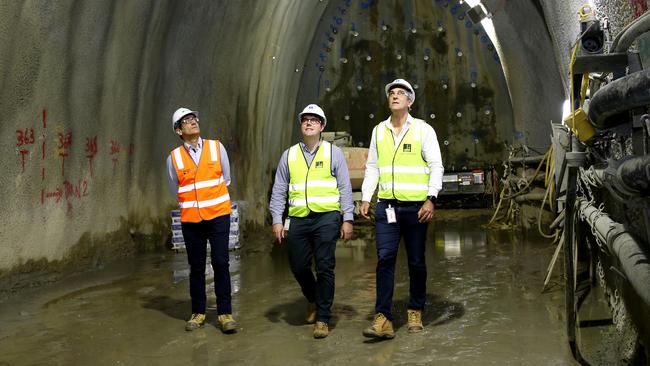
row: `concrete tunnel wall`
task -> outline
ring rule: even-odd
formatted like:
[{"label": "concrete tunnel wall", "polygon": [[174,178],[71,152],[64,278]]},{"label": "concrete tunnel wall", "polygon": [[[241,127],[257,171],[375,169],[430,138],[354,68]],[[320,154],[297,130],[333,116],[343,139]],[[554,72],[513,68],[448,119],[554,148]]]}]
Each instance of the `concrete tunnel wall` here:
[{"label": "concrete tunnel wall", "polygon": [[[0,66],[3,86],[0,99],[5,174],[1,177],[3,213],[0,217],[0,290],[27,285],[22,274],[34,275],[69,268],[86,268],[129,254],[143,246],[162,246],[168,234],[168,213],[175,201],[168,195],[163,163],[170,150],[180,142],[170,129],[170,114],[181,105],[200,110],[202,136],[220,138],[228,149],[233,169],[232,198],[243,202],[243,218],[248,226],[264,225],[268,199],[267,192],[278,157],[291,142],[301,75],[319,20],[327,8],[339,6],[341,1],[224,1],[185,2],[159,1],[120,1],[100,2],[73,0],[60,2],[16,1],[0,3]],[[531,38],[512,25],[524,26],[520,11],[528,11],[517,2],[506,2],[503,11],[494,15],[498,36],[514,43],[524,41],[531,46],[545,28],[540,13],[533,13]],[[553,61],[546,48],[531,54],[531,49],[514,44],[504,48],[503,58],[520,60],[515,64],[505,63],[506,73],[518,68],[533,69]],[[527,137],[545,142],[547,136],[538,137],[539,121],[553,120],[555,111],[523,108],[514,96],[515,123],[522,124]],[[511,95],[529,90],[532,82],[558,84],[557,69],[546,65],[536,78],[509,78],[508,85]],[[526,105],[555,105],[557,87],[548,86]],[[352,1],[352,7],[368,2]]]}]

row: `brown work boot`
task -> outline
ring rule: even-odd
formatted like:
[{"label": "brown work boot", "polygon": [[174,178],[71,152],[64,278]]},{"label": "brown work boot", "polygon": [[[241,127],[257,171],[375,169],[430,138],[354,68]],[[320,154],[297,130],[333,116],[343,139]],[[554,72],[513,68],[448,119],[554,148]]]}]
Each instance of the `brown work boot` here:
[{"label": "brown work boot", "polygon": [[421,310],[414,310],[408,309],[407,311],[408,323],[408,331],[412,333],[414,333],[419,332],[423,330],[422,317],[421,318],[422,312]]},{"label": "brown work boot", "polygon": [[314,303],[308,303],[306,313],[305,320],[308,324],[312,324],[316,322],[316,308]]},{"label": "brown work boot", "polygon": [[197,329],[203,326],[205,322],[205,314],[195,313],[193,315],[192,313],[190,320],[187,321],[185,326],[185,330],[188,331],[192,331]]},{"label": "brown work boot", "polygon": [[234,333],[236,330],[238,325],[236,322],[233,318],[231,314],[220,314],[222,315],[218,315],[217,321],[223,333]]},{"label": "brown work boot", "polygon": [[314,338],[319,339],[327,337],[329,333],[329,329],[328,324],[320,321],[317,321],[315,325],[314,324],[314,329],[313,334]]},{"label": "brown work boot", "polygon": [[388,320],[382,313],[377,313],[371,325],[363,331],[363,335],[367,337],[383,338],[387,339],[391,339],[395,337],[395,333],[393,327],[392,321]]}]

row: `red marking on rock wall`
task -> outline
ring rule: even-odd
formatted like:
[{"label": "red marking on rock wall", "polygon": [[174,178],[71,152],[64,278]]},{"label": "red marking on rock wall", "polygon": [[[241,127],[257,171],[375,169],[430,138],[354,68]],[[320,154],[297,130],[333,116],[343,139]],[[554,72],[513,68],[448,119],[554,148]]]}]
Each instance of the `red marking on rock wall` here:
[{"label": "red marking on rock wall", "polygon": [[71,216],[73,212],[73,201],[79,201],[89,195],[89,182],[86,180],[78,179],[75,183],[68,180],[63,181],[63,183],[55,187],[55,189],[48,191],[42,188],[41,195],[41,202],[43,205],[47,201],[52,201],[57,204],[62,203],[66,203],[66,213]]},{"label": "red marking on rock wall", "polygon": [[97,136],[93,136],[93,137],[86,138],[86,148],[85,146],[86,158],[88,159],[91,178],[93,175],[93,166],[92,164],[94,157],[98,154]]},{"label": "red marking on rock wall", "polygon": [[42,124],[44,130],[46,127],[47,113],[46,109],[43,109],[42,112]]},{"label": "red marking on rock wall", "polygon": [[113,174],[115,174],[118,163],[118,156],[121,150],[121,147],[119,142],[114,140],[110,140],[110,145],[111,143],[110,149],[110,153],[111,159],[113,163]]},{"label": "red marking on rock wall", "polygon": [[30,152],[29,148],[35,143],[35,134],[33,128],[25,128],[21,129],[16,129],[16,147],[22,147],[17,151],[20,155],[21,165],[23,174],[25,172],[26,162],[26,158]]},{"label": "red marking on rock wall", "polygon": [[62,132],[58,132],[58,141],[57,150],[59,157],[61,157],[62,164],[61,167],[61,176],[65,176],[65,158],[69,155],[69,151],[72,144],[72,133],[70,132],[66,133]]}]

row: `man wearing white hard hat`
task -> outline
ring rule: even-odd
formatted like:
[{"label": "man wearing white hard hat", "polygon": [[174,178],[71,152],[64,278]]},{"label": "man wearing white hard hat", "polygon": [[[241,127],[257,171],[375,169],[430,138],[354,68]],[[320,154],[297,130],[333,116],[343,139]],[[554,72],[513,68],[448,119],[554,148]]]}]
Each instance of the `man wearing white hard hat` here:
[{"label": "man wearing white hard hat", "polygon": [[192,314],[185,327],[188,332],[202,327],[206,320],[206,306],[205,275],[207,244],[209,239],[211,264],[213,268],[217,310],[217,322],[223,333],[235,333],[238,326],[232,316],[228,244],[229,239],[231,204],[227,186],[230,184],[230,167],[227,153],[223,145],[217,140],[201,139],[198,112],[185,108],[179,108],[172,114],[172,128],[184,143],[173,150],[167,160],[168,179],[170,191],[179,203],[182,229],[190,271],[189,277]]},{"label": "man wearing white hard hat", "polygon": [[404,239],[408,261],[410,285],[410,296],[407,308],[408,332],[418,332],[423,330],[422,313],[425,304],[426,278],[425,248],[427,227],[434,215],[434,204],[442,185],[443,168],[439,145],[434,129],[424,121],[411,116],[409,110],[415,99],[415,92],[408,80],[396,79],[384,87],[391,116],[373,128],[362,189],[362,202],[359,213],[367,219],[370,202],[378,185],[378,200],[375,211],[375,220],[377,255],[375,317],[370,326],[363,331],[364,336],[379,338],[393,338],[395,334],[393,326],[392,304],[395,276],[395,265],[400,239]]},{"label": "man wearing white hard hat", "polygon": [[[321,134],[327,123],[327,119],[322,109],[317,104],[310,104],[297,116],[302,134],[302,141],[285,150],[280,159],[277,169],[270,202],[270,207],[273,223],[272,231],[279,244],[287,237],[287,248],[291,269],[308,303],[305,322],[314,323],[313,338],[325,338],[329,333],[329,323],[334,295],[335,248],[338,237],[347,241],[352,237],[353,223],[353,205],[350,178],[344,155],[341,149],[326,141],[321,140]],[[288,197],[288,216],[283,224],[283,214]],[[314,276],[312,269],[314,261],[316,272]]]}]

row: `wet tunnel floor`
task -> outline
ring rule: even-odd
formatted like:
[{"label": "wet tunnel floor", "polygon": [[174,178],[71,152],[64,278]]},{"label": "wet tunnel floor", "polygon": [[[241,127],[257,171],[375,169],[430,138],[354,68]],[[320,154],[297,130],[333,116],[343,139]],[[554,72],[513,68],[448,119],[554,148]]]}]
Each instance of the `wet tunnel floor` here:
[{"label": "wet tunnel floor", "polygon": [[544,294],[540,293],[545,271],[554,249],[548,241],[532,234],[516,234],[506,231],[485,231],[479,227],[489,219],[485,211],[457,213],[441,211],[430,229],[427,250],[428,283],[423,333],[409,334],[406,329],[406,303],[408,299],[408,274],[403,246],[399,253],[395,293],[396,339],[378,342],[364,338],[361,333],[373,315],[376,256],[371,227],[358,225],[359,239],[337,246],[336,288],[330,337],[322,340],[312,339],[312,327],[303,322],[305,303],[291,274],[284,246],[274,246],[272,251],[251,251],[253,247],[264,247],[259,243],[243,243],[244,249],[231,254],[234,315],[242,327],[236,335],[224,335],[215,326],[214,292],[209,288],[208,325],[192,333],[184,331],[184,323],[190,311],[185,253],[148,254],[89,273],[74,276],[56,284],[30,290],[0,302],[0,365],[413,365],[574,365],[567,346],[563,323],[564,295],[560,286]]}]

